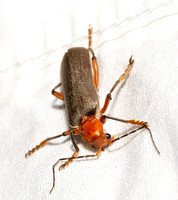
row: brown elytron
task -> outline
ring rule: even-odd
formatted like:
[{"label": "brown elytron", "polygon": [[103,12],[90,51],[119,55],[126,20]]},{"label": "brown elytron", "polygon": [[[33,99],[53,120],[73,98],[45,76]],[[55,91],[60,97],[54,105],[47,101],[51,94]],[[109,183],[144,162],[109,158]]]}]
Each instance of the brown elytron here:
[{"label": "brown elytron", "polygon": [[[92,157],[99,156],[100,152],[113,143],[118,140],[129,135],[138,131],[144,128],[148,130],[150,134],[153,144],[159,155],[160,153],[157,148],[153,139],[151,131],[148,127],[148,123],[146,122],[132,119],[130,120],[125,120],[109,116],[103,115],[106,111],[112,98],[111,99],[111,95],[120,82],[126,78],[130,72],[133,66],[134,61],[131,55],[128,66],[123,74],[119,78],[115,83],[106,97],[104,105],[100,111],[99,108],[99,103],[97,90],[99,79],[98,66],[96,58],[94,52],[92,48],[92,29],[90,26],[88,32],[89,34],[88,39],[89,37],[88,50],[82,47],[72,48],[68,50],[65,54],[62,61],[61,70],[61,82],[52,90],[52,94],[65,102],[66,112],[68,117],[68,121],[71,129],[59,135],[52,137],[47,138],[34,148],[26,153],[25,157],[29,156],[33,153],[40,148],[44,146],[50,141],[60,137],[70,135],[73,144],[75,149],[74,153],[71,157],[59,159],[52,167],[53,173],[53,185],[49,193],[51,193],[55,185],[55,166],[61,161],[65,161],[59,168],[59,170],[69,165],[72,161],[76,159]],[[103,131],[103,125],[107,119],[114,120],[139,126],[139,127],[132,131],[121,136],[116,138],[111,136]],[[97,153],[92,155],[79,156],[79,149],[75,141],[74,135],[80,134],[84,140],[90,143],[90,144],[98,149]],[[90,64],[89,51],[92,55],[93,77],[92,76],[91,66]],[[63,93],[60,93],[55,90],[61,86]]]}]

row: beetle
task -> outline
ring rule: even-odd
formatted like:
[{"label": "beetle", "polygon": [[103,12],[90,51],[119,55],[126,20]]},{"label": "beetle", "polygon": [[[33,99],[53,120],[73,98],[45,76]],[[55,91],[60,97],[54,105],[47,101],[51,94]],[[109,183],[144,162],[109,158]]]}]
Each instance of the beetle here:
[{"label": "beetle", "polygon": [[[70,48],[64,55],[61,65],[61,82],[57,86],[52,89],[52,94],[65,102],[65,106],[68,119],[69,125],[71,129],[59,135],[52,137],[47,138],[34,148],[26,153],[25,157],[29,156],[37,150],[42,147],[46,145],[49,141],[53,140],[62,136],[66,136],[70,135],[75,151],[71,157],[59,159],[52,167],[53,173],[53,185],[49,193],[51,193],[55,185],[55,166],[61,161],[67,160],[59,168],[59,170],[66,167],[75,159],[92,157],[99,156],[100,152],[105,150],[104,149],[120,139],[136,132],[144,128],[148,130],[150,134],[153,144],[159,155],[160,153],[153,139],[152,133],[148,126],[148,123],[146,122],[133,119],[129,120],[125,120],[105,115],[104,115],[112,98],[111,95],[120,82],[126,78],[130,72],[133,66],[134,61],[132,56],[130,57],[128,66],[125,71],[114,84],[110,91],[106,96],[104,105],[103,105],[102,109],[99,109],[99,102],[97,90],[99,79],[98,65],[96,57],[92,48],[92,29],[89,25],[88,34],[88,49],[82,47],[78,47]],[[114,120],[139,126],[138,128],[119,137],[111,137],[111,135],[103,131],[103,126],[107,118],[108,119]],[[83,139],[84,140],[90,143],[93,147],[98,149],[97,153],[92,155],[79,156],[79,149],[75,141],[74,136],[80,134]],[[90,62],[90,57],[89,52],[91,53],[92,57],[93,76],[92,74],[92,70]],[[63,94],[55,90],[58,88],[62,86]]]}]

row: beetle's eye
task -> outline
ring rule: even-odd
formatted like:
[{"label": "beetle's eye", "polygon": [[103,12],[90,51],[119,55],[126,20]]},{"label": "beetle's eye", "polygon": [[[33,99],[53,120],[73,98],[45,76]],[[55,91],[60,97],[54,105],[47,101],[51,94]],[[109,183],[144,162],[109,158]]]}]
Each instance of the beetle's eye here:
[{"label": "beetle's eye", "polygon": [[111,137],[112,136],[108,133],[106,133],[106,138],[109,140]]}]

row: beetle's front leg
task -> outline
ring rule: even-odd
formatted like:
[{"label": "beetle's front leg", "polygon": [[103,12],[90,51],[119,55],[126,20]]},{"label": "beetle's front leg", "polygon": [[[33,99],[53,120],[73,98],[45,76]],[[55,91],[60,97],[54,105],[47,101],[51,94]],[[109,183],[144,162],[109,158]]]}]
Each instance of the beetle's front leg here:
[{"label": "beetle's front leg", "polygon": [[130,133],[125,134],[122,136],[117,138],[110,142],[112,143],[116,141],[121,139],[122,138],[127,136],[133,133],[137,132],[137,131],[142,129],[145,128],[149,131],[152,142],[155,148],[159,155],[160,153],[156,145],[152,135],[151,131],[148,126],[148,122],[146,122],[138,120],[133,119],[129,120],[126,120],[117,118],[104,115],[102,115],[101,118],[102,119],[104,120],[109,119],[125,123],[127,123],[135,125],[140,126],[139,128],[135,130],[130,132]]},{"label": "beetle's front leg", "polygon": [[70,134],[71,130],[72,131],[76,134],[80,134],[79,133],[78,129],[73,129],[69,130],[65,132],[64,132],[61,134],[56,136],[50,137],[44,140],[38,145],[31,150],[28,151],[25,155],[26,158],[36,151],[37,150],[38,150],[43,147],[50,141],[58,138],[62,136],[66,136]]},{"label": "beetle's front leg", "polygon": [[[73,153],[72,158],[67,158],[67,161],[59,167],[59,171],[60,170],[64,168],[70,164],[72,161],[73,163],[73,160],[77,158],[79,153],[79,148],[76,143],[73,137],[73,135],[74,131],[70,131],[71,139],[75,149],[74,155]],[[50,193],[51,193],[55,185],[55,173],[54,169],[55,171],[55,166],[62,160],[66,160],[66,158],[62,159],[60,159],[54,164],[52,168],[53,172],[53,185],[50,191]]]}]

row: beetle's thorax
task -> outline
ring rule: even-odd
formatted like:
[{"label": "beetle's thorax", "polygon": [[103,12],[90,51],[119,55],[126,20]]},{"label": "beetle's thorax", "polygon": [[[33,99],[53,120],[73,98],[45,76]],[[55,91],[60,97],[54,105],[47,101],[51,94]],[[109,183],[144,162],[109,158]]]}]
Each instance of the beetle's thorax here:
[{"label": "beetle's thorax", "polygon": [[108,146],[108,138],[107,140],[106,135],[103,131],[103,124],[94,116],[84,116],[86,117],[82,117],[82,121],[80,126],[79,128],[82,135],[82,138],[93,145],[93,146],[98,147],[104,147]]}]

